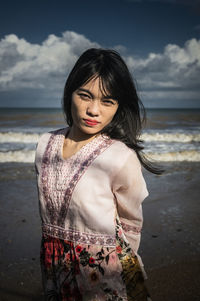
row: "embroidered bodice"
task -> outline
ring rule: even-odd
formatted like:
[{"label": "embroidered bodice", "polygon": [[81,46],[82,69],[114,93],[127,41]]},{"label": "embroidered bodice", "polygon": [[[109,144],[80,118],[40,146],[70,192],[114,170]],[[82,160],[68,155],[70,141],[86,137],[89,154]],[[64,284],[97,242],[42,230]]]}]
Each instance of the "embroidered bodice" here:
[{"label": "embroidered bodice", "polygon": [[35,162],[38,178],[38,187],[43,233],[56,237],[82,243],[110,246],[115,246],[116,242],[115,233],[115,228],[116,216],[119,216],[123,227],[134,250],[137,251],[140,239],[140,233],[142,225],[142,212],[141,203],[147,195],[146,185],[141,172],[141,167],[136,154],[120,141],[113,140],[101,135],[95,138],[84,146],[74,155],[67,159],[63,159],[62,154],[62,150],[67,128],[50,133],[44,134],[40,139],[37,149]]}]

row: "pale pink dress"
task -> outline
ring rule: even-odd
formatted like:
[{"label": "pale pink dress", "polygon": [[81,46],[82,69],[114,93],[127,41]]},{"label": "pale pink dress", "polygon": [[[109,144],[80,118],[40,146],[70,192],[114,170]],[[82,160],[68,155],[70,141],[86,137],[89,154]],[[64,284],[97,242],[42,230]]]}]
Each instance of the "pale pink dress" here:
[{"label": "pale pink dress", "polygon": [[54,132],[43,134],[38,144],[36,154],[35,163],[37,175],[40,212],[42,225],[41,263],[46,300],[90,300],[109,301],[114,300],[118,301],[125,300],[150,300],[148,293],[144,285],[144,272],[138,250],[143,220],[141,203],[148,195],[146,185],[141,170],[141,166],[136,153],[120,141],[112,140],[105,136],[100,135],[81,148],[76,154],[66,160],[62,156],[63,143],[69,128],[65,128]]}]

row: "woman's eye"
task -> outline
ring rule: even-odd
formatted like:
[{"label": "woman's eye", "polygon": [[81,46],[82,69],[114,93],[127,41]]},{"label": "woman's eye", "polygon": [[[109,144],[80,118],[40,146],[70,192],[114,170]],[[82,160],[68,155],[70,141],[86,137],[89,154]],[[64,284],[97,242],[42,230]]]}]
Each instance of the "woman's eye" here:
[{"label": "woman's eye", "polygon": [[104,101],[103,99],[103,104],[108,105],[110,106],[115,104],[115,102],[109,99],[105,99]]},{"label": "woman's eye", "polygon": [[85,100],[88,99],[89,99],[89,95],[83,93],[79,93],[80,98]]}]

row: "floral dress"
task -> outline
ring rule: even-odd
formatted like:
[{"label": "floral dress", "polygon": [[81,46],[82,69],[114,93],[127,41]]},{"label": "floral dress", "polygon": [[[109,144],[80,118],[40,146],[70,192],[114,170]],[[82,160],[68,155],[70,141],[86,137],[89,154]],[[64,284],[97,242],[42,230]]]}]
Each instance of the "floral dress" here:
[{"label": "floral dress", "polygon": [[66,160],[62,156],[63,143],[69,128],[66,128],[42,135],[37,147],[35,163],[38,181],[38,189],[41,219],[42,223],[41,263],[45,300],[88,301],[151,300],[144,284],[144,272],[141,260],[137,252],[139,246],[142,223],[142,212],[141,203],[148,194],[141,170],[140,164],[135,153],[121,142],[100,135],[81,148],[76,154]]}]

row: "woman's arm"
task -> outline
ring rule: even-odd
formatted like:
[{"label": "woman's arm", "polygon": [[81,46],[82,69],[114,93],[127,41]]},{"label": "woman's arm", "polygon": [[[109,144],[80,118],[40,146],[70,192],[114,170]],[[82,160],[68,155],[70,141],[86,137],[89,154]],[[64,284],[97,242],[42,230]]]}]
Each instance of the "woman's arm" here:
[{"label": "woman's arm", "polygon": [[115,196],[116,200],[117,209],[117,213],[120,219],[121,224],[128,241],[129,241],[131,248],[137,253],[139,247],[141,234],[140,234],[143,222],[142,208],[141,204],[144,199],[149,195],[147,190],[145,181],[143,177],[141,169],[141,165],[139,161],[135,152],[131,151],[130,155],[123,166],[115,177],[113,183],[113,192]]}]

